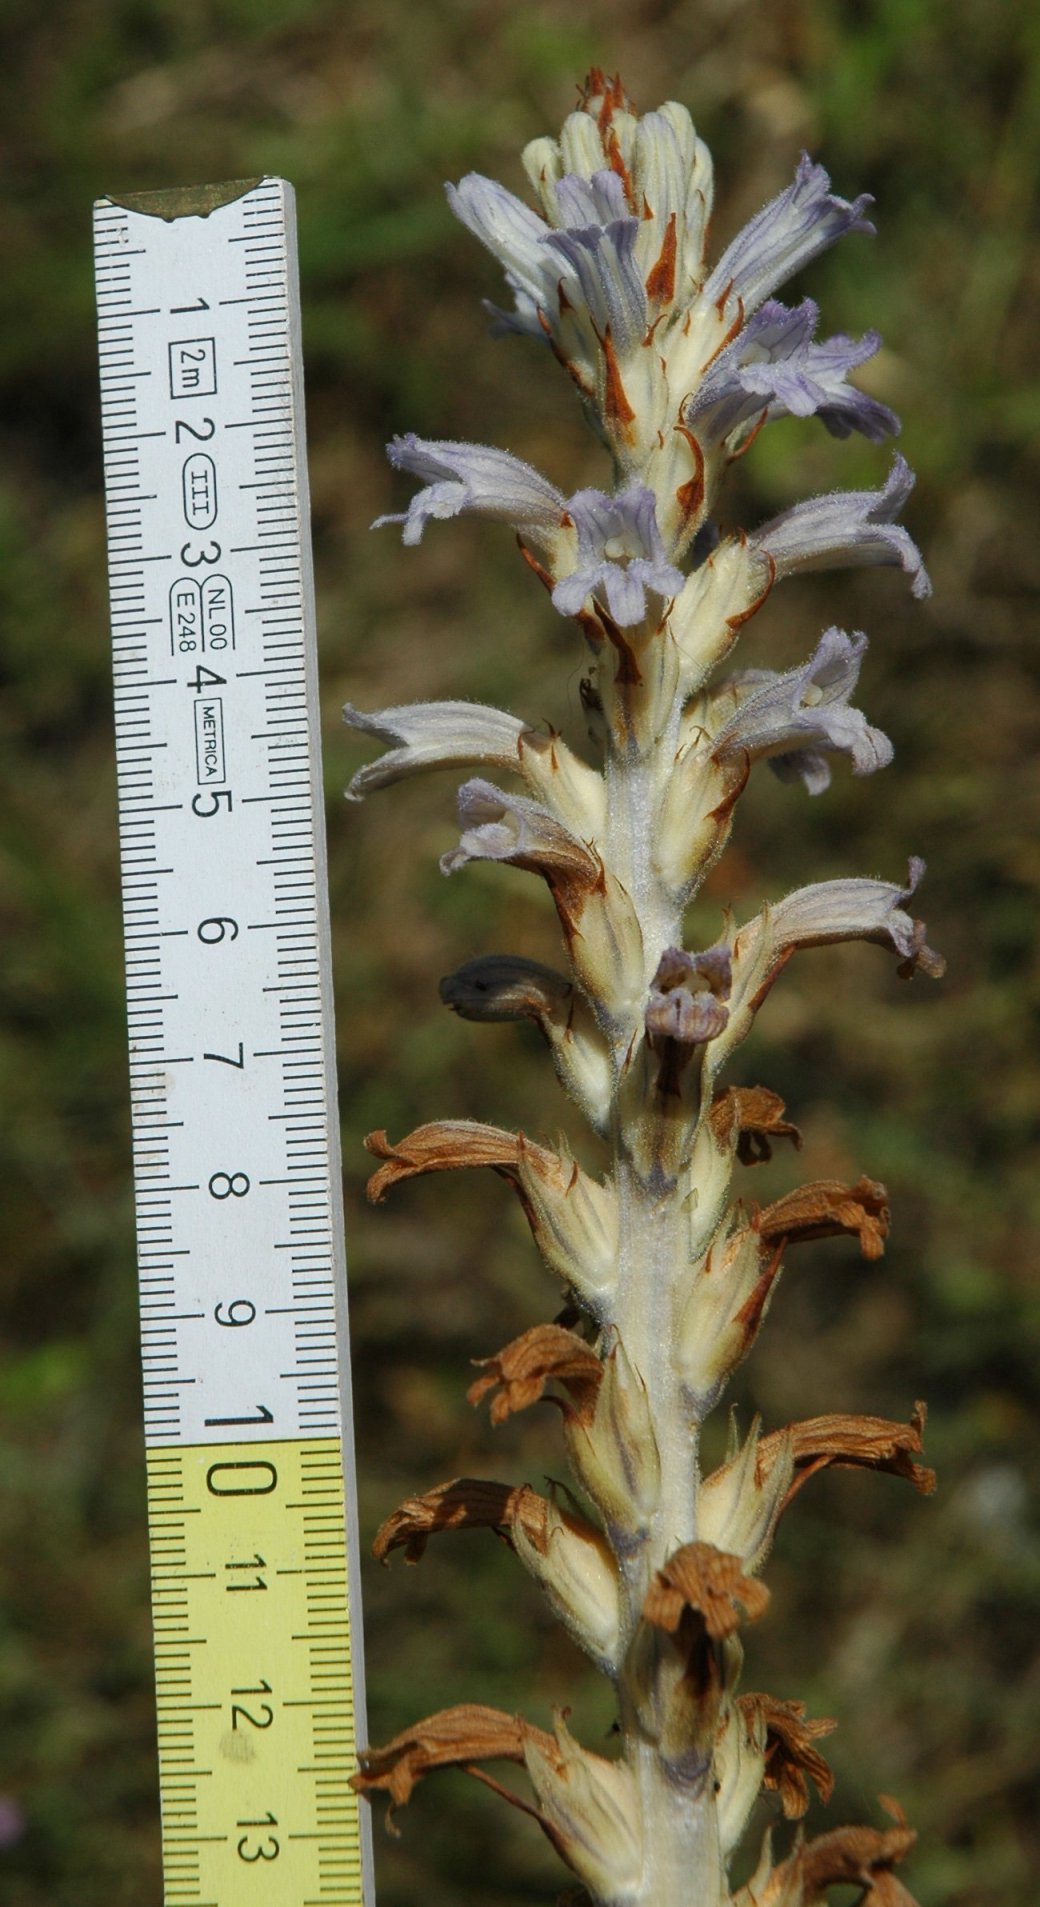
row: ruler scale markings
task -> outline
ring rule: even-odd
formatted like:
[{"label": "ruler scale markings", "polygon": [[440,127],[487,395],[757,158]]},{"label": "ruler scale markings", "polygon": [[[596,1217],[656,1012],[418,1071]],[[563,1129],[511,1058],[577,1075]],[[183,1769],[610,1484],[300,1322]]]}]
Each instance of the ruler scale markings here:
[{"label": "ruler scale markings", "polygon": [[[372,1907],[368,1831],[350,1787],[363,1704],[323,821],[292,188],[270,179],[96,207],[96,249],[123,876],[166,1904],[180,1907]],[[278,1302],[281,1249],[290,1251],[291,1303]]]}]

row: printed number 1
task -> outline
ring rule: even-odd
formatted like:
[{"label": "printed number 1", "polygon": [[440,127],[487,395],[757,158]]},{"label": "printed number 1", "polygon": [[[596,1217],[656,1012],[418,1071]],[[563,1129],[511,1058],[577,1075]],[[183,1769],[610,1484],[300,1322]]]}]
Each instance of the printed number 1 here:
[{"label": "printed number 1", "polygon": [[238,1059],[229,1056],[206,1051],[202,1058],[227,1064],[242,1070],[244,1066],[244,1048],[242,1040],[238,1044]]}]

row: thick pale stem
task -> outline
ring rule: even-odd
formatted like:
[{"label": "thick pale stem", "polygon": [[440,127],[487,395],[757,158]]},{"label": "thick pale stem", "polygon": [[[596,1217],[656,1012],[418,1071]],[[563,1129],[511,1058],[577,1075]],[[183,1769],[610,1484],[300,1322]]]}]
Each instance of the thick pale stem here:
[{"label": "thick pale stem", "polygon": [[[619,1276],[613,1318],[621,1345],[645,1388],[660,1459],[660,1497],[644,1540],[627,1550],[622,1560],[625,1606],[622,1632],[633,1637],[652,1578],[676,1550],[697,1538],[698,1425],[691,1417],[676,1364],[677,1308],[681,1281],[688,1268],[689,1226],[681,1189],[668,1174],[646,1174],[636,1162],[646,1158],[645,1133],[635,1131],[657,1114],[621,1090],[611,1132],[620,1216]],[[640,1652],[629,1649],[618,1680],[619,1712],[626,1757],[638,1783],[645,1862],[640,1902],[647,1907],[716,1907],[726,1896],[711,1765],[693,1755],[680,1766],[663,1751],[656,1724],[669,1708],[669,1684],[680,1671],[672,1652],[664,1648],[650,1667]],[[612,749],[607,761],[609,863],[632,894],[643,930],[647,987],[665,947],[681,944],[682,920],[654,867],[653,841],[660,763]],[[622,1011],[617,1018],[629,1028],[614,1055],[618,1076],[629,1061],[630,1014]]]},{"label": "thick pale stem", "polygon": [[[674,1363],[676,1276],[686,1263],[684,1230],[675,1189],[655,1190],[642,1184],[626,1158],[630,1144],[621,1130],[616,1135],[621,1214],[620,1276],[615,1314],[618,1336],[646,1389],[660,1457],[660,1496],[646,1539],[624,1559],[625,1632],[634,1633],[651,1580],[673,1552],[697,1538],[698,1425],[691,1420]],[[725,1897],[711,1765],[678,1766],[664,1754],[654,1724],[669,1708],[670,1683],[679,1670],[671,1655],[663,1650],[655,1666],[655,1688],[646,1688],[646,1664],[629,1652],[619,1676],[619,1710],[625,1753],[636,1776],[640,1800],[645,1861],[641,1901],[648,1907],[713,1907]]]}]

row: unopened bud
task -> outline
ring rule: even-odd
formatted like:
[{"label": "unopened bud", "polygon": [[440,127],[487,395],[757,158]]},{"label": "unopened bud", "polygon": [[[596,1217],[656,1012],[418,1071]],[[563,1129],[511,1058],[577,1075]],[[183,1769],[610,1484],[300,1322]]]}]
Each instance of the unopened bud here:
[{"label": "unopened bud", "polygon": [[571,1462],[582,1485],[612,1530],[632,1539],[643,1535],[658,1501],[660,1489],[659,1451],[645,1386],[619,1340],[604,1361],[604,1372],[591,1422],[571,1421],[564,1427]]},{"label": "unopened bud", "polygon": [[548,1266],[595,1316],[601,1314],[617,1283],[618,1225],[617,1195],[611,1183],[597,1183],[566,1156],[527,1144],[521,1136],[519,1142],[517,1182],[537,1244]]},{"label": "unopened bud", "polygon": [[642,1855],[638,1826],[640,1811],[634,1780],[625,1762],[610,1762],[581,1748],[558,1716],[556,1724],[556,1754],[545,1753],[537,1741],[527,1740],[524,1759],[538,1802],[540,1817],[557,1851],[590,1890],[594,1898],[617,1907],[629,1907],[642,1899]]},{"label": "unopened bud", "polygon": [[546,1505],[545,1529],[535,1536],[517,1523],[510,1534],[517,1555],[540,1584],[554,1610],[576,1641],[608,1674],[616,1669],[620,1620],[617,1566],[606,1538],[585,1519],[549,1500]]}]

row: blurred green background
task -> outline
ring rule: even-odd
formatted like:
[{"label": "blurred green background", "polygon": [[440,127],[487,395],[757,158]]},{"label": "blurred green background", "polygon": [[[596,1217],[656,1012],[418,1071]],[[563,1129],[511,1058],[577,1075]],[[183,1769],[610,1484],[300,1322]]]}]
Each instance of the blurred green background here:
[{"label": "blurred green background", "polygon": [[[281,171],[298,191],[365,1546],[379,1519],[405,1494],[456,1473],[528,1478],[563,1468],[550,1412],[490,1432],[463,1401],[471,1357],[488,1352],[556,1307],[519,1215],[492,1175],[406,1186],[380,1211],[364,1206],[362,1134],[466,1113],[554,1136],[570,1123],[535,1039],[454,1021],[436,1002],[438,976],[482,949],[554,958],[549,903],[529,876],[478,869],[446,883],[436,856],[454,840],[451,780],[390,791],[355,809],[340,791],[362,754],[337,719],[348,694],[364,707],[436,694],[501,701],[580,740],[580,653],[518,560],[510,534],[463,521],[405,553],[393,531],[367,532],[381,510],[403,506],[381,448],[391,430],[487,439],[529,458],[569,489],[605,471],[549,353],[487,336],[478,297],[500,295],[493,265],[447,214],[441,182],[475,166],[522,190],[517,151],[528,137],[557,128],[590,62],[619,70],[640,107],[683,101],[713,149],[719,174],[718,243],[789,178],[800,147],[821,157],[842,193],[876,193],[877,241],[854,237],[805,275],[830,331],[880,326],[871,389],[904,413],[903,445],[920,481],[907,520],[926,553],[936,594],[922,609],[892,572],[822,576],[780,589],[748,631],[742,659],[761,665],[802,658],[828,621],[874,636],[860,694],[897,760],[884,776],[836,785],[816,803],[763,773],[755,777],[693,930],[711,937],[724,904],[746,913],[792,884],[845,871],[899,877],[909,850],[930,860],[921,908],[949,961],[948,979],[903,986],[876,949],[805,955],[784,976],[733,1076],[783,1093],[807,1147],[747,1178],[760,1198],[816,1174],[888,1181],[896,1219],[887,1257],[867,1268],[849,1242],[794,1254],[767,1329],[736,1390],[770,1425],[832,1408],[905,1416],[924,1396],[941,1492],[927,1503],[890,1478],[822,1478],[785,1522],[768,1572],[773,1602],[751,1637],[747,1685],[803,1698],[841,1727],[830,1743],[839,1792],[815,1829],[877,1818],[876,1792],[897,1794],[922,1834],[907,1877],[925,1907],[1027,1907],[1039,1864],[1037,994],[1039,688],[1029,626],[1040,580],[1036,520],[1038,254],[1030,249],[1040,115],[1040,14],[993,0],[3,0],[4,286],[0,292],[0,1126],[4,1156],[0,1491],[0,1894],[8,1907],[141,1907],[161,1899],[89,210],[102,193]],[[517,1565],[491,1537],[442,1539],[417,1571],[365,1567],[371,1726],[377,1740],[422,1711],[469,1698],[521,1709],[544,1726],[555,1703],[598,1746],[611,1720],[603,1695]],[[459,1774],[420,1789],[394,1843],[376,1825],[381,1907],[553,1901],[559,1866],[532,1826]],[[835,445],[817,425],[771,428],[737,470],[727,520],[750,524],[811,490],[878,484],[888,455],[858,441]]]}]

